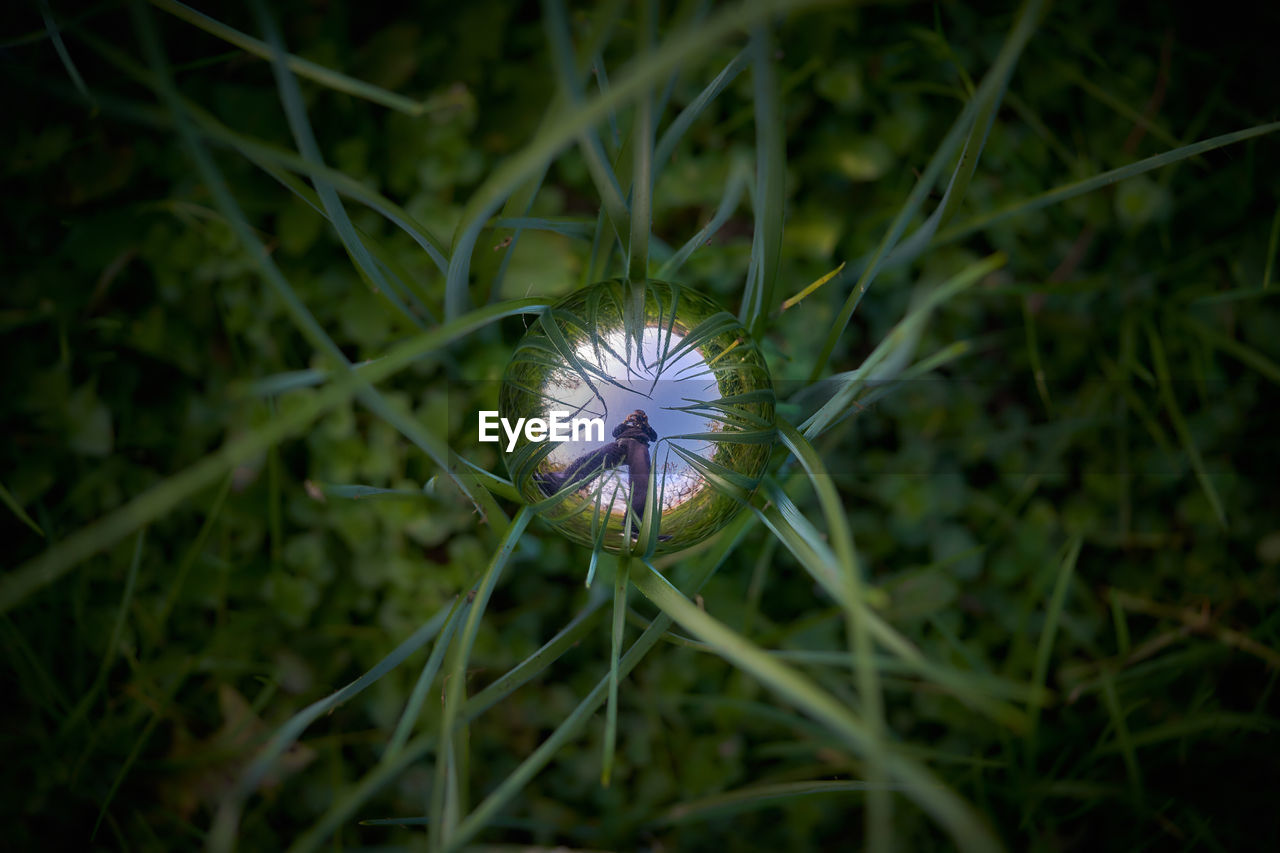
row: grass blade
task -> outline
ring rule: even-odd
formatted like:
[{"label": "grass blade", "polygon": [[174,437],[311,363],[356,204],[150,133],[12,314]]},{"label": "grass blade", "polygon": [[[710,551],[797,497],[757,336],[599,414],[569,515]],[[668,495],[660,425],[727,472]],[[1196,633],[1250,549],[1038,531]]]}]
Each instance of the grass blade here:
[{"label": "grass blade", "polygon": [[1154,326],[1148,324],[1147,332],[1161,397],[1188,459],[1220,525],[1226,529],[1227,522],[1222,502],[1204,464],[1203,459],[1192,437],[1176,400],[1163,346]]},{"label": "grass blade", "polygon": [[[308,401],[278,416],[256,430],[224,444],[222,448],[153,487],[0,578],[0,614],[5,613],[40,588],[56,580],[81,561],[101,551],[169,511],[208,486],[237,465],[252,458],[286,438],[298,434],[317,418],[353,397],[358,389],[354,376],[343,375]],[[397,372],[423,356],[486,325],[513,314],[535,314],[548,307],[545,300],[527,299],[505,302],[479,309],[396,346],[384,358],[366,365],[359,373],[369,382],[377,382]]]},{"label": "grass blade", "polygon": [[[205,139],[232,148],[279,180],[278,171],[270,167],[277,166],[327,182],[343,194],[377,211],[404,231],[428,254],[442,273],[447,269],[446,250],[442,242],[398,205],[342,172],[322,166],[314,168],[295,152],[231,130],[211,113],[194,103],[177,96],[185,111],[185,117],[191,120]],[[78,37],[122,72],[159,94],[163,90],[160,75],[144,68],[120,50],[86,32],[79,32]],[[156,126],[174,127],[174,115],[128,106],[117,107],[128,119],[145,121]],[[292,190],[297,192],[295,184],[285,183]],[[309,203],[314,202],[310,197],[299,193]]]},{"label": "grass blade", "polygon": [[93,706],[98,694],[105,685],[111,667],[114,662],[133,600],[137,577],[146,536],[146,527],[139,531],[135,544],[134,553],[127,572],[124,591],[107,646],[93,682],[84,693],[74,709],[70,712],[60,725],[60,734],[69,731],[86,715]]},{"label": "grass blade", "polygon": [[624,552],[618,555],[615,575],[608,696],[606,706],[606,726],[601,775],[601,783],[605,788],[610,785],[615,752],[617,731],[619,670],[618,665],[621,656],[624,637],[630,558],[629,553]]},{"label": "grass blade", "polygon": [[821,3],[825,0],[750,0],[721,10],[700,24],[670,35],[657,48],[614,79],[608,92],[587,100],[576,110],[554,123],[549,123],[516,154],[501,163],[471,196],[465,207],[454,237],[446,281],[446,320],[459,316],[468,302],[467,285],[471,255],[484,224],[509,195],[584,130],[606,120],[611,111],[640,97],[655,82],[710,46],[783,10],[795,10]]},{"label": "grass blade", "polygon": [[[628,278],[633,282],[640,282],[648,278],[649,240],[652,223],[652,198],[653,180],[652,163],[654,139],[653,93],[651,85],[639,94],[631,140],[633,159],[630,232],[628,247]],[[643,60],[652,50],[656,15],[655,0],[639,0],[639,23],[637,29],[637,55]]]},{"label": "grass blade", "polygon": [[679,141],[691,125],[706,109],[709,104],[745,69],[752,59],[747,48],[738,53],[689,105],[685,107],[662,135],[657,144],[653,160],[655,175],[665,166]]},{"label": "grass blade", "polygon": [[[424,115],[438,108],[447,108],[448,104],[417,101],[356,79],[296,56],[286,55],[289,71],[328,88],[387,107],[412,116]],[[198,27],[206,32],[255,56],[270,60],[273,50],[265,43],[224,24],[176,0],[147,0],[155,7]]]},{"label": "grass blade", "polygon": [[664,262],[655,275],[657,279],[668,280],[675,275],[692,254],[715,234],[738,208],[742,194],[749,181],[749,171],[743,161],[735,159],[730,171],[722,199],[711,220],[670,257]]},{"label": "grass blade", "polygon": [[[985,116],[988,123],[993,119],[1011,74],[1042,13],[1043,0],[1027,0],[992,67],[936,151],[872,256],[865,266],[846,300],[811,372],[811,379],[816,379],[826,366],[858,303],[895,247],[910,221],[922,206],[946,164],[964,140],[980,149],[986,137],[986,128],[977,134],[979,116]],[[951,194],[964,185],[976,164],[977,150],[970,158],[966,151],[954,169],[941,203],[925,223],[898,251],[898,262],[905,262],[913,258],[927,246],[943,217],[954,210]]]},{"label": "grass blade", "polygon": [[1191,158],[1203,153],[1280,130],[1280,122],[1273,122],[1217,136],[1162,153],[1082,180],[1063,185],[1021,202],[1014,203],[994,212],[978,216],[943,231],[934,238],[930,245],[937,246],[959,240],[1009,218],[1020,216],[1144,173]]},{"label": "grass blade", "polygon": [[758,256],[759,262],[754,268],[755,275],[748,277],[740,318],[754,338],[760,339],[767,320],[774,310],[776,285],[780,259],[785,208],[786,151],[783,136],[784,127],[772,52],[772,41],[767,28],[762,25],[753,29],[750,46],[755,113],[756,159],[755,227],[753,237],[753,256]]},{"label": "grass blade", "polygon": [[[1061,615],[1065,606],[1066,597],[1083,542],[1077,535],[1071,540],[1058,570],[1054,588],[1046,611],[1044,623],[1037,646],[1032,683],[1033,689],[1038,692],[1043,691],[1046,686],[1050,661]],[[1031,717],[1031,729],[1028,735],[1030,756],[1034,760],[1036,728],[1040,714],[1040,704],[1032,704],[1029,709]]]},{"label": "grass blade", "polygon": [[1280,206],[1273,217],[1268,241],[1261,289],[1265,290],[1269,289],[1277,253],[1277,248],[1280,241]]},{"label": "grass blade", "polygon": [[[583,88],[569,34],[569,26],[563,0],[545,0],[543,7],[543,21],[561,96],[571,109],[579,108],[584,98]],[[618,239],[630,229],[630,214],[621,187],[594,127],[586,127],[578,137],[578,145],[602,204]],[[557,111],[554,105],[549,114]]]},{"label": "grass blade", "polygon": [[870,381],[882,382],[896,377],[904,370],[927,321],[933,310],[1002,266],[1006,260],[1003,254],[997,253],[964,269],[917,300],[907,314],[877,346],[857,370],[845,374],[848,378],[837,383],[829,401],[802,424],[799,429],[808,438],[812,439],[843,418],[854,405],[857,392]]},{"label": "grass blade", "polygon": [[93,110],[97,111],[97,105],[69,53],[62,37],[61,32],[53,16],[48,0],[39,0],[40,11],[45,25],[47,34],[54,46],[58,56],[73,84],[85,99]]},{"label": "grass blade", "polygon": [[458,625],[458,620],[471,604],[466,597],[458,597],[450,609],[442,631],[439,635],[412,691],[399,721],[383,752],[383,760],[400,752],[411,736],[413,728],[417,723],[431,687]]},{"label": "grass blade", "polygon": [[653,822],[655,826],[666,826],[719,818],[755,809],[764,808],[798,798],[809,799],[816,795],[824,795],[860,792],[868,792],[871,786],[867,781],[811,780],[806,781],[769,784],[734,790],[677,805]]},{"label": "grass blade", "polygon": [[812,445],[792,426],[779,417],[777,421],[778,434],[783,446],[798,459],[818,496],[837,558],[846,606],[846,622],[859,694],[868,731],[868,819],[866,827],[866,846],[871,851],[885,851],[891,848],[892,802],[887,790],[887,773],[884,754],[886,739],[882,690],[866,619],[863,614],[867,609],[860,571],[846,514],[833,482]]},{"label": "grass blade", "polygon": [[431,804],[431,837],[433,849],[439,849],[448,843],[454,831],[457,804],[461,794],[457,792],[458,780],[454,740],[459,734],[454,727],[465,696],[467,667],[480,623],[498,579],[533,515],[530,507],[522,507],[512,521],[501,544],[477,586],[465,624],[453,650],[450,670],[446,677],[444,708],[441,715],[435,778]]},{"label": "grass blade", "polygon": [[447,474],[482,515],[493,509],[492,502],[477,492],[470,479],[456,474],[447,445],[422,427],[418,421],[396,409],[359,373],[355,371],[343,352],[324,330],[307,307],[298,297],[248,223],[215,164],[187,119],[154,29],[154,23],[141,7],[133,6],[146,54],[159,81],[162,98],[173,113],[178,130],[202,177],[212,193],[217,207],[228,220],[232,230],[269,285],[283,301],[294,323],[311,346],[325,354],[346,374],[357,381],[356,398],[424,451]]},{"label": "grass blade", "polygon": [[1193,317],[1187,316],[1181,319],[1188,329],[1199,336],[1209,345],[1219,349],[1251,368],[1273,383],[1280,384],[1280,365],[1268,358],[1257,350],[1215,330]]},{"label": "grass blade", "polygon": [[[474,838],[494,817],[555,755],[585,724],[590,715],[606,700],[609,678],[607,674],[543,743],[459,824],[450,849],[456,849]],[[741,541],[753,519],[744,513],[724,530],[717,545],[704,555],[704,560],[693,573],[690,588],[695,592],[716,572]],[[618,663],[619,678],[625,678],[659,641],[672,624],[672,619],[661,614],[640,636]]]},{"label": "grass blade", "polygon": [[[307,114],[298,83],[288,68],[287,57],[278,29],[261,0],[253,0],[252,7],[266,36],[271,53],[270,59],[280,97],[292,134],[305,162],[313,172],[325,165]],[[350,258],[374,290],[386,296],[409,318],[417,319],[401,302],[396,290],[384,276],[356,231],[335,189],[327,181],[312,177],[326,217],[335,229]]]},{"label": "grass blade", "polygon": [[0,482],[0,499],[9,510],[21,521],[29,528],[42,538],[47,538],[44,532],[28,514],[4,485]]},{"label": "grass blade", "polygon": [[207,848],[218,853],[234,849],[238,824],[244,804],[283,754],[314,721],[355,696],[394,669],[433,638],[453,611],[453,607],[445,607],[439,611],[370,670],[346,686],[298,712],[276,731],[240,777],[234,789],[221,801],[210,830]]},{"label": "grass blade", "polygon": [[[871,737],[863,721],[805,676],[762,650],[696,607],[646,564],[645,571],[632,577],[636,587],[668,616],[705,642],[715,647],[719,654],[751,676],[775,690],[785,701],[801,709],[824,725],[831,733],[860,753],[865,754],[871,746]],[[947,829],[961,850],[999,850],[999,845],[989,830],[967,804],[918,763],[889,752],[886,756],[889,771],[909,797]]]}]

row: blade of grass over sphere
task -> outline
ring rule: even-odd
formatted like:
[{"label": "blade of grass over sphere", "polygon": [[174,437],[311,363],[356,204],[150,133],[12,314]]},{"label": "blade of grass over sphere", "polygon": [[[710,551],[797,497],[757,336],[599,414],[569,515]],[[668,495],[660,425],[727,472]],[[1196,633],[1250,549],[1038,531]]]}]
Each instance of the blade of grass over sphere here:
[{"label": "blade of grass over sphere", "polygon": [[[628,278],[633,282],[640,282],[648,278],[649,240],[652,223],[652,197],[653,181],[652,162],[654,141],[653,88],[651,84],[638,95],[631,142],[633,161],[630,231],[628,246]],[[643,59],[652,52],[656,26],[656,0],[638,0],[637,55]]]},{"label": "blade of grass over sphere", "polygon": [[1210,477],[1176,400],[1161,338],[1152,324],[1147,323],[1146,330],[1161,397],[1175,430],[1203,491],[1213,510],[1215,517],[1223,528],[1227,528],[1227,520],[1221,499]]},{"label": "blade of grass over sphere", "polygon": [[743,48],[719,73],[677,116],[660,137],[656,146],[653,161],[653,168],[655,175],[660,173],[669,160],[676,146],[691,125],[706,109],[709,105],[751,62],[750,48]]},{"label": "blade of grass over sphere", "polygon": [[383,760],[403,749],[419,719],[430,689],[439,670],[462,615],[468,610],[470,603],[466,596],[456,598],[444,625],[421,672],[394,732],[383,751]]},{"label": "blade of grass over sphere", "polygon": [[696,26],[671,34],[653,51],[640,58],[614,78],[608,92],[588,99],[577,109],[538,132],[521,151],[499,164],[469,198],[455,232],[446,281],[446,319],[452,319],[464,312],[468,300],[467,287],[471,255],[484,224],[510,193],[553,158],[584,130],[606,120],[609,112],[638,98],[663,76],[720,41],[777,13],[814,6],[830,0],[755,0],[724,8]]},{"label": "blade of grass over sphere", "polygon": [[886,738],[882,690],[873,656],[874,650],[863,613],[867,609],[859,566],[843,504],[831,478],[815,449],[794,427],[781,418],[776,418],[778,434],[784,447],[799,460],[818,497],[838,561],[846,606],[846,620],[859,696],[867,729],[868,781],[871,787],[867,795],[869,817],[866,826],[866,847],[872,851],[888,851],[892,844],[892,801],[886,788],[888,782],[884,753]]},{"label": "blade of grass over sphere", "polygon": [[1043,12],[1044,0],[1026,0],[994,63],[932,157],[851,290],[810,372],[810,379],[817,379],[825,368],[858,303],[899,242],[908,224],[918,213],[945,167],[964,141],[975,148],[972,156],[961,156],[953,171],[943,198],[933,213],[901,248],[897,262],[907,262],[924,250],[940,225],[943,215],[954,209],[951,200],[953,190],[968,182],[987,134],[984,126],[979,134],[978,116],[986,115],[989,123],[994,116],[1015,65]]},{"label": "blade of grass over sphere", "polygon": [[[561,97],[571,109],[579,108],[585,97],[570,36],[563,0],[543,0],[543,22]],[[578,145],[591,178],[617,238],[621,240],[630,228],[630,214],[619,182],[593,125],[585,129],[578,135]]]},{"label": "blade of grass over sphere", "polygon": [[626,605],[631,557],[625,549],[618,557],[615,572],[608,695],[606,705],[606,720],[601,775],[601,785],[607,788],[610,784],[615,755],[617,733],[619,666],[625,632]]},{"label": "blade of grass over sphere", "polygon": [[[289,71],[328,88],[387,107],[411,116],[419,116],[431,112],[435,107],[429,102],[416,101],[293,55],[286,55]],[[218,38],[262,59],[271,60],[272,49],[266,44],[175,0],[147,0],[155,7],[187,22]]]},{"label": "blade of grass over sphere", "polygon": [[590,330],[594,326],[587,319],[579,317],[567,311],[556,309],[550,309],[539,315],[539,326],[556,352],[565,360],[575,373],[595,394],[599,394],[596,382],[612,386],[621,390],[629,390],[626,385],[593,363],[589,363],[577,355],[577,347],[566,335],[557,320],[582,330]]},{"label": "blade of grass over sphere", "polygon": [[[321,415],[350,400],[358,392],[356,379],[344,374],[309,399],[241,437],[232,440],[183,471],[164,480],[98,520],[91,523],[0,578],[0,613],[5,613],[40,588],[56,580],[81,561],[105,549],[164,514],[213,483],[237,465],[251,459],[286,438],[298,434]],[[521,299],[484,307],[397,345],[383,358],[364,366],[359,372],[370,382],[381,381],[424,356],[495,321],[516,314],[536,314],[547,307],[544,299]]]},{"label": "blade of grass over sphere", "polygon": [[750,178],[749,167],[741,160],[735,158],[731,166],[723,195],[715,213],[710,221],[692,237],[674,254],[661,265],[655,277],[661,280],[667,280],[675,276],[694,251],[708,242],[738,208],[745,188]]},{"label": "blade of grass over sphere", "polygon": [[757,340],[761,337],[765,323],[775,308],[776,281],[781,254],[785,201],[786,150],[783,138],[784,126],[773,59],[772,39],[765,24],[753,28],[749,46],[752,68],[756,146],[756,191],[753,203],[755,212],[752,254],[758,252],[759,262],[754,268],[755,274],[748,277],[740,318],[743,324]]},{"label": "blade of grass over sphere", "polygon": [[[1046,688],[1049,667],[1058,627],[1065,605],[1067,593],[1083,543],[1081,536],[1076,536],[1068,543],[1064,557],[1059,566],[1055,583],[1047,608],[1037,647],[1032,682],[1033,688],[1040,692]],[[1040,715],[1040,705],[1032,703],[1029,708],[1031,726],[1027,737],[1029,761],[1034,761],[1036,750],[1036,730]]]},{"label": "blade of grass over sphere", "polygon": [[148,58],[160,83],[160,94],[172,112],[179,132],[213,196],[217,207],[228,219],[239,241],[255,263],[266,281],[282,300],[298,329],[315,349],[327,355],[346,374],[356,379],[358,400],[420,448],[447,474],[478,510],[484,513],[486,509],[470,480],[456,474],[450,462],[450,450],[444,442],[423,428],[417,420],[396,410],[373,385],[363,380],[362,375],[355,371],[343,352],[322,328],[305,304],[300,300],[246,220],[215,164],[187,119],[154,30],[154,21],[136,2],[132,7]]},{"label": "blade of grass over sphere", "polygon": [[[644,569],[633,574],[633,584],[668,616],[703,641],[713,646],[721,656],[750,676],[771,688],[785,700],[820,722],[825,728],[860,754],[865,754],[872,745],[872,738],[865,724],[841,702],[798,671],[772,656],[698,608],[655,571],[643,563]],[[890,776],[906,795],[946,829],[961,850],[999,850],[999,844],[973,809],[918,762],[886,750],[885,759]]]},{"label": "blade of grass over sphere", "polygon": [[932,247],[959,240],[1009,218],[1023,215],[1141,174],[1229,145],[1275,132],[1280,129],[1280,122],[1272,122],[1217,136],[1194,143],[1071,183],[1065,184],[1023,201],[1013,203],[999,210],[977,216],[952,226],[939,233],[931,242]]},{"label": "blade of grass over sphere", "polygon": [[94,98],[88,89],[62,38],[61,32],[54,18],[48,0],[39,0],[40,12],[49,38],[53,44],[60,60],[73,84],[94,111],[98,109]]},{"label": "blade of grass over sphere", "polygon": [[[528,506],[521,508],[509,525],[501,545],[495,553],[479,583],[463,629],[451,654],[451,666],[446,676],[444,706],[440,721],[435,778],[431,802],[431,847],[438,850],[448,842],[453,832],[457,817],[458,800],[462,795],[456,790],[466,779],[458,780],[456,772],[457,763],[453,743],[459,732],[454,729],[465,697],[467,667],[480,623],[498,579],[533,515]],[[465,729],[466,723],[464,719],[458,728]]]},{"label": "blade of grass over sphere", "polygon": [[[178,96],[187,117],[193,121],[204,138],[235,150],[268,173],[275,175],[267,164],[273,164],[329,183],[341,193],[377,211],[400,228],[425,250],[442,273],[447,269],[446,250],[442,242],[398,205],[342,172],[324,166],[312,167],[297,153],[230,129],[201,106]],[[81,32],[78,37],[114,66],[156,93],[160,93],[162,84],[159,75],[143,67],[126,54],[89,33]],[[175,117],[172,113],[156,114],[148,112],[158,126],[174,127]]]}]

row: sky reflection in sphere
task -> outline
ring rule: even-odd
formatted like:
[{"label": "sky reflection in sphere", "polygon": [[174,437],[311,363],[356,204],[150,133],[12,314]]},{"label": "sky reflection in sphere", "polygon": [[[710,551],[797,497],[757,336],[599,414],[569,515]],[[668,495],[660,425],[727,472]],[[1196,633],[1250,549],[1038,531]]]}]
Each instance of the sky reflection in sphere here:
[{"label": "sky reflection in sphere", "polygon": [[[505,455],[514,483],[528,502],[549,505],[543,516],[572,540],[617,551],[630,506],[633,519],[644,512],[650,471],[657,499],[660,551],[677,550],[702,539],[727,523],[764,470],[773,436],[773,388],[763,357],[739,322],[706,297],[682,286],[653,281],[636,286],[613,280],[577,291],[557,304],[528,329],[506,371],[499,409],[511,422],[518,418],[601,418],[604,423],[604,441],[584,433],[569,442],[523,441]],[[638,521],[631,521],[632,535],[638,534]]]}]

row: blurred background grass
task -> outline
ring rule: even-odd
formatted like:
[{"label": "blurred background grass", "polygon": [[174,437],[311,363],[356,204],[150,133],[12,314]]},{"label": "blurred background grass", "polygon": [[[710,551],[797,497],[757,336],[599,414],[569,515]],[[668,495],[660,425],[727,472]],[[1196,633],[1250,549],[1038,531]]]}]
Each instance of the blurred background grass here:
[{"label": "blurred background grass", "polygon": [[[885,270],[861,302],[828,367],[854,369],[905,313],[914,294],[999,249],[1009,262],[937,313],[919,345],[924,354],[964,340],[970,352],[928,379],[906,383],[818,440],[884,618],[935,660],[993,681],[1027,686],[1041,673],[1051,693],[1043,709],[1017,692],[1035,728],[1007,727],[918,677],[884,670],[886,725],[904,752],[924,760],[1016,849],[1267,849],[1280,844],[1276,677],[1280,669],[1280,534],[1276,264],[1280,182],[1275,138],[1262,136],[1053,205],[983,224],[981,218],[1052,189],[1197,140],[1275,120],[1279,77],[1263,39],[1280,15],[1258,9],[1216,31],[1191,7],[1052,7],[1020,60],[959,213],[918,262]],[[269,733],[294,712],[367,671],[474,581],[499,539],[425,457],[384,420],[351,403],[251,462],[137,535],[86,561],[0,617],[9,700],[3,705],[4,813],[13,848],[199,848],[215,811]],[[93,39],[142,55],[127,9],[110,3],[51,4],[88,101],[61,62],[38,7],[16,11],[4,26],[4,226],[3,519],[8,569],[318,392],[252,394],[254,380],[321,365],[242,249],[172,131],[143,109],[156,99],[92,46]],[[482,834],[486,842],[625,849],[820,849],[861,838],[863,759],[705,648],[674,637],[645,659],[620,688],[618,751],[610,788],[599,785],[604,718],[599,714]],[[1014,9],[942,3],[826,9],[786,17],[774,33],[786,144],[786,220],[778,285],[785,297],[846,261],[850,270],[778,317],[761,341],[784,396],[808,375],[852,283],[1010,29]],[[293,3],[272,7],[292,53],[429,104],[416,118],[303,81],[309,115],[328,165],[395,200],[438,235],[451,234],[472,191],[535,133],[557,88],[539,10],[501,1],[400,10],[392,4]],[[236,154],[215,150],[230,188],[299,296],[352,361],[376,357],[418,329],[364,282],[322,216]],[[783,650],[834,696],[859,706],[847,667],[840,609],[765,529],[754,527],[700,594],[707,612],[766,648]],[[274,849],[292,841],[378,760],[417,677],[417,658],[314,724],[248,804],[240,822],[242,849]],[[522,538],[482,621],[466,679],[472,694],[530,655],[587,604],[587,554],[535,522]],[[711,218],[739,161],[754,161],[752,75],[743,73],[692,127],[653,186],[653,269]],[[609,628],[597,618],[571,651],[471,725],[468,779],[477,801],[514,770],[609,668]],[[181,93],[239,132],[294,148],[268,64],[165,14],[155,14]],[[524,326],[514,317],[479,331],[381,385],[385,398],[461,448]],[[599,199],[578,149],[556,159],[529,215],[567,218],[587,238],[523,230],[497,296],[563,295],[583,279]],[[746,200],[676,277],[738,309],[750,256],[753,217]],[[352,205],[354,225],[381,243],[438,310],[444,279],[422,250],[380,215]],[[358,819],[423,814],[433,783],[430,765],[413,765],[359,810]],[[741,39],[712,51],[677,77],[658,131],[741,49]],[[476,302],[486,300],[511,230],[484,232],[470,272]],[[338,844],[416,843],[421,831],[345,822]],[[899,849],[946,845],[919,811],[894,811]],[[634,47],[629,6],[598,71],[624,66]],[[260,32],[248,8],[208,10],[243,32]],[[324,489],[352,483],[399,491],[358,501]],[[629,114],[600,130],[611,156],[628,137]],[[806,487],[790,495],[816,521],[821,511]],[[591,30],[590,9],[569,16],[576,40]],[[646,624],[656,611],[634,595],[633,623]],[[1072,572],[1061,568],[1069,542],[1082,542]],[[421,729],[433,729],[440,704],[427,701]],[[496,453],[469,458],[501,475]]]}]

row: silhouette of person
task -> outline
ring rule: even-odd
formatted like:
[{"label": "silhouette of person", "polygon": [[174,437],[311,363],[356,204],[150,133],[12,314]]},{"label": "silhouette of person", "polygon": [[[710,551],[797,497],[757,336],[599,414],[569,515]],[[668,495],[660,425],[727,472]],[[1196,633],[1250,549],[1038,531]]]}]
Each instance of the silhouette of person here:
[{"label": "silhouette of person", "polygon": [[646,412],[636,409],[611,431],[614,440],[600,448],[584,453],[572,462],[564,471],[535,474],[534,478],[545,495],[550,496],[569,486],[579,487],[589,481],[601,472],[625,464],[628,469],[631,507],[634,514],[633,529],[637,535],[645,506],[648,480],[651,466],[649,444],[657,439],[657,433],[649,424]]}]

